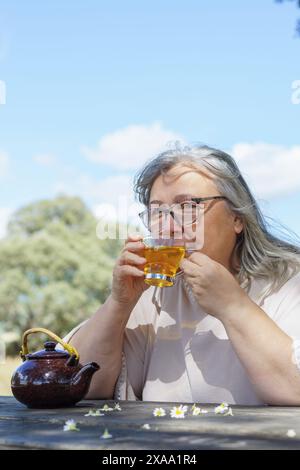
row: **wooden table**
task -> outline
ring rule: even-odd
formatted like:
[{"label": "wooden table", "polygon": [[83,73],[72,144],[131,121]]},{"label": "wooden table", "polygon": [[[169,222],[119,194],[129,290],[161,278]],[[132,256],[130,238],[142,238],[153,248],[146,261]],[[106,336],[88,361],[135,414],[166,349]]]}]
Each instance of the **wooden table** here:
[{"label": "wooden table", "polygon": [[[201,406],[209,411],[206,415],[195,416],[191,415],[191,403],[187,415],[184,419],[174,419],[169,416],[169,412],[174,403],[140,402],[120,402],[122,411],[105,412],[105,416],[88,417],[84,415],[92,408],[102,408],[105,403],[112,405],[113,401],[82,401],[76,407],[51,410],[31,410],[20,404],[13,397],[0,397],[0,449],[61,449],[130,450],[141,449],[146,450],[233,449],[300,449],[300,407],[258,407],[232,406],[234,416],[215,415],[213,405]],[[78,432],[63,432],[64,423],[70,419],[74,419],[81,430]],[[164,407],[168,415],[159,418],[153,416],[154,407]],[[106,427],[113,437],[107,440],[100,438]],[[293,438],[287,436],[287,431],[291,429],[297,433]],[[142,426],[147,423],[151,429],[143,429]]]}]

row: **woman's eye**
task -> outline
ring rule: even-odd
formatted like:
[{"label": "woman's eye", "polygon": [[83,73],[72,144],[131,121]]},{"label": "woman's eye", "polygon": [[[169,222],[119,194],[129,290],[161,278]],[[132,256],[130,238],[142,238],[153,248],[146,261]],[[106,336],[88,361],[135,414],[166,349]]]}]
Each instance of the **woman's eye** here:
[{"label": "woman's eye", "polygon": [[184,208],[189,208],[194,206],[193,202],[191,200],[190,202],[188,201],[183,203],[182,202],[181,206],[184,210]]}]

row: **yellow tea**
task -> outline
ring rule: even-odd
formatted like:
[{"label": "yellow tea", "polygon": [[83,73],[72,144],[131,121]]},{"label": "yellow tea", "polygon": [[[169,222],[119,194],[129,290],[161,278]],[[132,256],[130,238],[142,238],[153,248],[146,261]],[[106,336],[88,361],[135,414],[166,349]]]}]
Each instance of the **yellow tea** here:
[{"label": "yellow tea", "polygon": [[184,246],[146,246],[144,256],[148,260],[144,268],[145,278],[145,283],[152,285],[162,287],[172,286],[174,282],[176,272],[178,269],[180,262],[184,256],[185,252]]}]

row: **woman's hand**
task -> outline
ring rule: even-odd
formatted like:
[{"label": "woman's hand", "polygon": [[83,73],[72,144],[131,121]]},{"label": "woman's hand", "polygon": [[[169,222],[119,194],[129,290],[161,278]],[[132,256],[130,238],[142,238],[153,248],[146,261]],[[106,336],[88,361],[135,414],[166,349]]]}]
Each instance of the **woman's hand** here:
[{"label": "woman's hand", "polygon": [[234,277],[224,266],[205,255],[198,252],[193,252],[189,257],[182,260],[180,266],[183,271],[184,278],[190,286],[195,297],[203,309],[208,313],[216,317],[222,321],[227,316],[229,316],[231,311],[235,312],[240,308],[244,307],[247,303],[251,303],[252,301],[238,283]]},{"label": "woman's hand", "polygon": [[138,300],[141,295],[149,286],[144,281],[144,270],[143,270],[146,260],[143,256],[145,246],[142,241],[142,236],[136,235],[138,236],[131,236],[126,240],[125,245],[115,265],[113,272],[113,276],[111,298],[116,302],[123,307],[128,307],[132,308]]}]

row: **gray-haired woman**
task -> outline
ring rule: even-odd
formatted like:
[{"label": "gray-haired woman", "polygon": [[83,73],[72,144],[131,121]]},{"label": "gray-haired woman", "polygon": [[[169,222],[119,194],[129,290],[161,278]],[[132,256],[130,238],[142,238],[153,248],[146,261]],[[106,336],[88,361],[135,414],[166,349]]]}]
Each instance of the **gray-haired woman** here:
[{"label": "gray-haired woman", "polygon": [[[206,146],[169,150],[146,164],[136,177],[134,190],[146,208],[142,216],[147,222],[154,206],[165,205],[204,204],[204,246],[181,261],[183,275],[178,277],[173,287],[165,288],[150,287],[145,284],[143,269],[146,260],[143,256],[144,245],[140,237],[128,239],[114,268],[111,294],[94,316],[73,330],[67,338],[79,351],[83,362],[97,361],[102,369],[95,375],[87,398],[105,398],[189,402],[224,402],[242,404],[300,405],[300,248],[276,237],[270,232],[256,203],[234,160],[227,153]],[[172,233],[178,229],[173,220]]]}]

